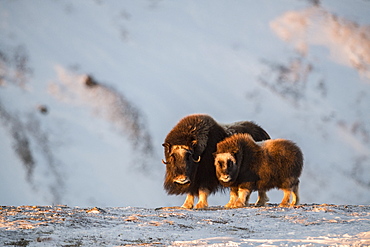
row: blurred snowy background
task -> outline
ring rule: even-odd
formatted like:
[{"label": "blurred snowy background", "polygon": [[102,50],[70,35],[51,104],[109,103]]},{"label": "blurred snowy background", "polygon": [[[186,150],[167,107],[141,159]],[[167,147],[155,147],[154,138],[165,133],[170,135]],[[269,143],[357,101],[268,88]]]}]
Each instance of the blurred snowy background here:
[{"label": "blurred snowy background", "polygon": [[[163,155],[162,144],[166,135],[181,118],[191,113],[207,113],[223,124],[243,120],[253,120],[267,130],[271,137],[291,139],[301,147],[305,156],[305,166],[301,181],[301,203],[370,204],[370,0],[337,0],[223,1],[205,0],[171,1],[166,0],[90,1],[55,0],[51,1],[0,0],[0,205],[51,204],[67,204],[71,206],[132,206],[149,207],[181,205],[185,196],[167,196],[162,187],[165,168],[161,161]],[[210,205],[224,205],[228,200],[228,194],[219,194],[209,198]],[[268,193],[272,202],[280,202],[283,193],[275,190]]]}]

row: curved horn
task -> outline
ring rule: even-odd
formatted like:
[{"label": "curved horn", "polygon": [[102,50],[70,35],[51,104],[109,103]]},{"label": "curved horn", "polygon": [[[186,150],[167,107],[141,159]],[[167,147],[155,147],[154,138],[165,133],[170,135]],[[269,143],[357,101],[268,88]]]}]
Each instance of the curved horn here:
[{"label": "curved horn", "polygon": [[162,159],[162,163],[166,165],[169,164],[167,162]]},{"label": "curved horn", "polygon": [[170,146],[170,144],[168,143],[163,143],[162,146],[166,148],[169,148]]},{"label": "curved horn", "polygon": [[193,158],[192,158],[194,162],[199,163],[201,159],[201,156],[198,156],[198,159],[196,160]]}]

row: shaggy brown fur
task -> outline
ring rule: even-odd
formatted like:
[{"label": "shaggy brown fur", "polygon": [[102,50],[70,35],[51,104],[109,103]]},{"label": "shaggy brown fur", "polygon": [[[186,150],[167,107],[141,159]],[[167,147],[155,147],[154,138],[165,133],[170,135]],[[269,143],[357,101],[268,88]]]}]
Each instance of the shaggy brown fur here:
[{"label": "shaggy brown fur", "polygon": [[278,188],[284,190],[284,198],[279,206],[288,206],[291,193],[293,194],[293,200],[291,205],[295,205],[299,203],[298,189],[299,181],[303,165],[303,156],[301,151],[297,145],[288,140],[282,139],[268,140],[257,144],[249,134],[236,134],[228,138],[217,144],[217,151],[215,155],[215,161],[216,175],[222,185],[231,188],[229,203],[224,207],[242,207],[248,205],[249,196],[252,191],[259,190],[259,198],[256,204],[264,205],[268,199],[265,192],[273,188]]},{"label": "shaggy brown fur", "polygon": [[163,145],[164,147],[164,153],[166,161],[162,161],[166,164],[166,173],[164,183],[164,187],[168,194],[188,194],[183,206],[184,208],[192,208],[194,203],[194,197],[199,195],[199,201],[195,208],[202,208],[208,206],[207,200],[208,194],[216,192],[220,185],[215,174],[214,159],[213,154],[216,150],[216,144],[228,136],[228,133],[239,131],[250,133],[257,138],[265,137],[265,139],[269,138],[268,134],[259,126],[250,122],[244,125],[239,122],[234,130],[232,125],[222,127],[211,116],[200,114],[195,114],[184,117],[168,134]]},{"label": "shaggy brown fur", "polygon": [[239,121],[241,122],[236,122],[231,124],[223,125],[229,137],[230,136],[234,134],[241,133],[243,133],[250,134],[256,142],[257,142],[270,139],[270,137],[267,132],[258,125],[256,123],[248,121]]}]

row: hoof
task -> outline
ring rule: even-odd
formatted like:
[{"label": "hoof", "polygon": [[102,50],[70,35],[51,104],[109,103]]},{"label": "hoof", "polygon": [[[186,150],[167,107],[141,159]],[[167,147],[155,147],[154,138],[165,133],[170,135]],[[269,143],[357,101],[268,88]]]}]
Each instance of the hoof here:
[{"label": "hoof", "polygon": [[208,207],[208,204],[203,203],[199,202],[195,207],[195,209],[203,209]]},{"label": "hoof", "polygon": [[266,202],[268,201],[259,201],[255,203],[255,206],[266,206]]},{"label": "hoof", "polygon": [[191,204],[184,204],[180,207],[187,209],[192,209],[193,207],[193,205]]},{"label": "hoof", "polygon": [[234,208],[240,208],[248,206],[248,203],[246,203],[236,202],[233,207]]}]

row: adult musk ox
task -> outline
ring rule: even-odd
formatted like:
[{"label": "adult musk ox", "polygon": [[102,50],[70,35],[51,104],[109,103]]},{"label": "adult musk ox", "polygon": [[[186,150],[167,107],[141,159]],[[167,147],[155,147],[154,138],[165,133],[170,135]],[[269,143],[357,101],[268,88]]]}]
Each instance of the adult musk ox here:
[{"label": "adult musk ox", "polygon": [[207,198],[209,194],[217,191],[220,187],[215,171],[213,154],[216,150],[216,145],[230,134],[237,132],[242,132],[249,133],[258,140],[264,140],[270,138],[268,134],[259,126],[251,122],[239,122],[234,125],[223,126],[219,124],[210,116],[201,114],[195,114],[184,117],[167,135],[163,144],[164,148],[165,161],[161,160],[166,166],[166,173],[164,183],[164,187],[168,194],[173,194],[177,195],[184,194],[188,194],[182,207],[187,208],[193,208],[195,197],[199,197],[199,201],[195,207],[198,208],[203,208],[208,206]]},{"label": "adult musk ox", "polygon": [[298,187],[303,164],[303,156],[299,147],[289,140],[281,139],[267,140],[261,143],[256,143],[252,137],[248,134],[236,134],[225,139],[217,144],[217,148],[214,165],[216,169],[216,175],[221,184],[226,187],[230,187],[230,200],[224,207],[240,207],[247,206],[250,194],[253,191],[258,190],[259,196],[256,205],[264,205],[268,200],[265,192],[273,188],[278,188],[284,190],[284,196],[279,206],[288,206],[291,194],[293,198],[291,205],[295,205],[299,203]]}]

